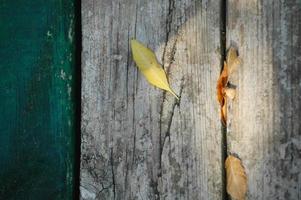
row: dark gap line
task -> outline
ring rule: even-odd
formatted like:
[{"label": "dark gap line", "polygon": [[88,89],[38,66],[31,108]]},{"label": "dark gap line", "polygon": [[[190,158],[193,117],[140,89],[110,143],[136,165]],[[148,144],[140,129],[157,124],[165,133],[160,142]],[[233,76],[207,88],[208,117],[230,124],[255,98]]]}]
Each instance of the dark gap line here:
[{"label": "dark gap line", "polygon": [[78,200],[80,199],[80,168],[81,146],[81,84],[82,80],[81,73],[81,63],[82,41],[82,35],[81,12],[81,0],[74,0],[74,15],[75,21],[74,26],[74,43],[75,41],[74,48],[74,60],[75,58],[74,65],[75,69],[74,70],[74,90],[75,92],[74,97],[75,115],[74,124],[75,128],[74,135],[75,133],[74,140],[74,170],[73,195],[73,199]]},{"label": "dark gap line", "polygon": [[[224,64],[224,62],[226,59],[226,37],[227,13],[227,0],[221,0],[220,19],[220,45],[221,61],[220,60],[221,67],[221,71],[219,72],[222,72]],[[222,162],[221,166],[222,176],[222,199],[224,200],[228,200],[228,196],[226,190],[226,177],[225,162],[227,155],[227,127],[222,124],[221,129],[221,158]]]},{"label": "dark gap line", "polygon": [[227,0],[221,0],[220,20],[220,36],[221,54],[221,72],[223,68],[224,59],[225,60],[226,58],[226,34],[227,14]]}]

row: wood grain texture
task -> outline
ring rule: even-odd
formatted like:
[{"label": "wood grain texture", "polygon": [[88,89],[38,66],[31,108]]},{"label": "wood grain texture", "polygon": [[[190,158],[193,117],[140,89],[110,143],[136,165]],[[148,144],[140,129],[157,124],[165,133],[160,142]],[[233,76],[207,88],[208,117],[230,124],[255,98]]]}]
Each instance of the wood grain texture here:
[{"label": "wood grain texture", "polygon": [[[220,37],[219,1],[171,0],[138,1],[120,0],[83,0],[82,5],[83,45],[82,60],[82,114],[81,199],[221,199],[222,193],[221,127],[218,111],[219,107],[215,97],[215,86],[220,70]],[[167,72],[171,86],[181,98],[179,102],[171,95],[149,85],[139,72],[133,62],[129,44],[130,38],[135,38],[153,49]]]},{"label": "wood grain texture", "polygon": [[229,105],[228,146],[229,152],[236,153],[241,158],[246,170],[248,178],[248,192],[247,199],[279,199],[292,200],[301,199],[301,129],[300,125],[301,117],[301,20],[301,2],[292,0],[284,1],[264,1],[258,0],[244,1],[230,0],[228,5],[227,28],[228,47],[232,44],[238,47],[240,56],[244,63],[233,76],[231,82],[237,86],[237,98]]}]

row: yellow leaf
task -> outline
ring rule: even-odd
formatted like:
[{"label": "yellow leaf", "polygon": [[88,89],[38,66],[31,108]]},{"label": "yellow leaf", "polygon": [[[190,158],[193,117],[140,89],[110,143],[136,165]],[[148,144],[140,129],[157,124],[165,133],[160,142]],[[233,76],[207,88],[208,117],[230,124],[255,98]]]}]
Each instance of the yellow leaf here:
[{"label": "yellow leaf", "polygon": [[142,74],[143,74],[149,83],[159,88],[167,91],[174,95],[177,99],[179,99],[178,97],[173,91],[170,87],[164,70],[160,64],[159,64],[155,55],[153,51],[146,47],[141,43],[136,40],[132,39],[134,40],[131,40],[131,46],[134,60]]},{"label": "yellow leaf", "polygon": [[231,155],[229,155],[226,160],[225,163],[227,182],[227,191],[230,196],[235,200],[244,200],[246,195],[247,189],[247,178],[244,167],[242,165],[241,160]]}]

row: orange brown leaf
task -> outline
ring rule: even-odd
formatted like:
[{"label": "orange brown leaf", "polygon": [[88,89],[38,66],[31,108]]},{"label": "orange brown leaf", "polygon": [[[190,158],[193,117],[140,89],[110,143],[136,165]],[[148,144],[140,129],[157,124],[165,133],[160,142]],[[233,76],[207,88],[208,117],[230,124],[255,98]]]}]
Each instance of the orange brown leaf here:
[{"label": "orange brown leaf", "polygon": [[221,108],[221,118],[224,125],[226,125],[226,104],[225,93],[224,89],[226,86],[228,82],[228,67],[226,62],[224,62],[224,67],[222,72],[217,82],[217,99],[220,104]]},{"label": "orange brown leaf", "polygon": [[221,118],[222,122],[226,127],[227,115],[227,107],[226,100],[228,96],[231,100],[232,99],[236,96],[235,95],[236,92],[234,88],[228,88],[227,85],[229,80],[229,76],[237,69],[238,65],[242,62],[240,58],[238,58],[238,55],[236,50],[232,47],[228,50],[226,61],[224,61],[224,66],[219,78],[217,82],[217,99],[220,105],[221,109]]}]

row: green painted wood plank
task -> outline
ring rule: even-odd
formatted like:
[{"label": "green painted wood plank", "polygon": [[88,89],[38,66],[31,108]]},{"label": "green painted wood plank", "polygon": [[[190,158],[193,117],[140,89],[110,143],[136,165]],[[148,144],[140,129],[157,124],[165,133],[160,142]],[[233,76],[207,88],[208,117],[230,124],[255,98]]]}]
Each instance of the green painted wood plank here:
[{"label": "green painted wood plank", "polygon": [[52,0],[48,1],[40,0],[31,1],[19,0],[0,0],[0,118],[0,199],[73,199],[74,187],[75,113],[75,98],[74,94],[75,80],[75,63],[74,18],[74,0]]}]

